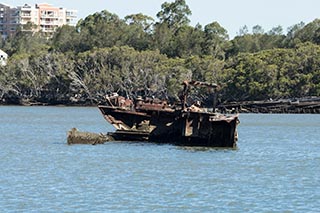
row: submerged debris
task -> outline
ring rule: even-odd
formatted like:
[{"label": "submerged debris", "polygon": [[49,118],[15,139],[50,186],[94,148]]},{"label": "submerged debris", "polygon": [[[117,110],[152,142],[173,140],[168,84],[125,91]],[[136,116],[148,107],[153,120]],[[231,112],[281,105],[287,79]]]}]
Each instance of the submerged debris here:
[{"label": "submerged debris", "polygon": [[112,140],[113,139],[109,136],[101,133],[100,134],[88,132],[81,132],[77,130],[79,129],[73,128],[68,132],[67,138],[67,142],[69,145],[74,144],[92,144],[90,145],[102,144],[108,141]]}]

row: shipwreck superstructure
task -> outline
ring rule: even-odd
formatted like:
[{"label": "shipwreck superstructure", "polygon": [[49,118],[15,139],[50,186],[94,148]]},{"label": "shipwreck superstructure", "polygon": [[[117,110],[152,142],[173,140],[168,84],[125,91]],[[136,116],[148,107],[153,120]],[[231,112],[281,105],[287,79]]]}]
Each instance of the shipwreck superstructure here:
[{"label": "shipwreck superstructure", "polygon": [[98,106],[105,119],[116,128],[115,132],[109,134],[114,140],[135,141],[148,141],[158,143],[169,143],[177,145],[190,146],[225,147],[230,147],[235,148],[238,137],[237,132],[237,126],[239,122],[238,115],[225,115],[215,112],[214,107],[210,109],[201,107],[200,103],[195,103],[189,106],[187,104],[188,92],[190,88],[195,86],[216,88],[217,84],[211,84],[195,81],[185,81],[180,103],[171,105],[167,101],[163,101],[151,99],[143,99],[139,97],[133,100],[119,96],[115,94],[106,97],[106,103]]}]

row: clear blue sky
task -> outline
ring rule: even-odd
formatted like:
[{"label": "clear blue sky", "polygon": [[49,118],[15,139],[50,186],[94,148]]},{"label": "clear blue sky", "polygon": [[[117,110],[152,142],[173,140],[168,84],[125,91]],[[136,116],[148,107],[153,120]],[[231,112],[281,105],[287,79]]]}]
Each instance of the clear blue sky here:
[{"label": "clear blue sky", "polygon": [[[283,27],[285,33],[287,32],[287,28],[302,21],[307,24],[317,18],[320,18],[320,0],[185,0],[192,11],[191,22],[191,26],[199,23],[203,26],[212,22],[216,21],[227,30],[231,38],[235,36],[244,25],[248,26],[250,33],[253,26],[258,25],[262,26],[265,32],[279,25]],[[58,7],[65,7],[69,9],[77,9],[79,18],[84,18],[88,15],[105,10],[116,14],[121,18],[131,14],[142,13],[150,16],[156,19],[156,15],[161,9],[161,5],[166,0],[67,0],[63,1],[55,0],[1,0],[1,3],[5,3],[13,6],[22,5],[26,3],[33,5],[36,3],[41,3],[45,2]],[[167,0],[168,3],[174,0]]]}]

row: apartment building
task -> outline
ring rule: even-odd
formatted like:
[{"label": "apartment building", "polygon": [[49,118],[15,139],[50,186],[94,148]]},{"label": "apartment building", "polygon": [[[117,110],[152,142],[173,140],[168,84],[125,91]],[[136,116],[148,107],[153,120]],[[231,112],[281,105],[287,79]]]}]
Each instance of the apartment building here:
[{"label": "apartment building", "polygon": [[77,17],[77,10],[69,10],[65,8],[53,7],[52,5],[45,3],[37,4],[33,7],[27,4],[13,8],[7,5],[0,4],[0,32],[3,38],[5,38],[10,35],[14,33],[19,26],[24,31],[32,31],[36,32],[39,31],[47,33],[54,33],[55,29],[64,25],[75,25]]},{"label": "apartment building", "polygon": [[0,4],[0,32],[3,38],[4,38],[12,34],[16,31],[17,27],[19,24],[19,10],[18,12],[17,8],[13,8],[8,5],[4,4]]}]

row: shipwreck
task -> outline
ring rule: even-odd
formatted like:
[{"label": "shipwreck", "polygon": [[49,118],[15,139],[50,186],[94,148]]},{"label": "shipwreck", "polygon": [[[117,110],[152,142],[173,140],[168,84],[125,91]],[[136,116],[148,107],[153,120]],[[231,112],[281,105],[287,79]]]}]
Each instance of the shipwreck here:
[{"label": "shipwreck", "polygon": [[231,114],[229,115],[217,113],[214,106],[211,108],[202,108],[200,103],[188,104],[187,100],[189,93],[191,87],[207,87],[215,91],[218,85],[195,81],[185,81],[183,84],[183,90],[181,93],[179,104],[170,104],[166,101],[150,99],[143,99],[139,97],[133,100],[114,94],[106,97],[106,102],[98,106],[105,120],[115,127],[116,131],[108,133],[108,140],[121,141],[147,141],[157,143],[167,143],[184,146],[226,147],[235,148],[237,145],[238,134],[237,133],[237,126],[239,122],[238,114]]}]

